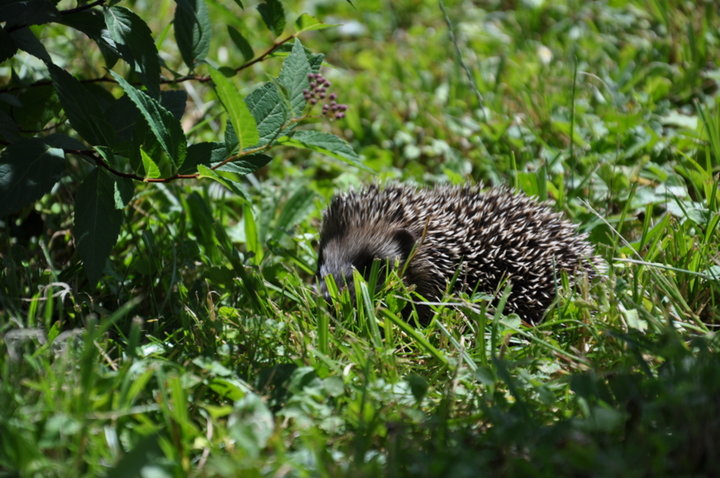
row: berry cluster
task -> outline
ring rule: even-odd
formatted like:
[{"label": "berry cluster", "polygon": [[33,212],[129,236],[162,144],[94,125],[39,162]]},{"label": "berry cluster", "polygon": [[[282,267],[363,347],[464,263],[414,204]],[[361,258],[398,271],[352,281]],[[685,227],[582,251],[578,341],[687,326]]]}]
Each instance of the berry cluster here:
[{"label": "berry cluster", "polygon": [[348,107],[346,104],[340,104],[336,102],[337,96],[335,93],[327,94],[327,89],[331,86],[331,82],[318,73],[308,73],[309,88],[303,91],[304,99],[312,105],[316,105],[318,102],[323,101],[327,98],[328,102],[322,105],[322,114],[330,119],[341,119],[345,117],[345,112]]}]

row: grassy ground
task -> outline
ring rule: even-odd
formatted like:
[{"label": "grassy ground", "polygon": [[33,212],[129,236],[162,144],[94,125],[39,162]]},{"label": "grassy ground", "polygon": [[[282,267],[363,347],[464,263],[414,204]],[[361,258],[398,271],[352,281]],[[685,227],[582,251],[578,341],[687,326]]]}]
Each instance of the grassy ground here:
[{"label": "grassy ground", "polygon": [[[2,232],[0,379],[0,474],[50,476],[481,476],[710,476],[720,474],[715,448],[720,441],[720,354],[716,328],[720,320],[719,180],[720,162],[720,22],[714,2],[671,2],[658,0],[441,2],[380,1],[314,2],[287,6],[344,26],[303,36],[310,49],[327,53],[325,72],[341,102],[351,105],[346,118],[327,126],[362,154],[370,173],[322,156],[277,150],[275,160],[244,184],[252,206],[205,180],[144,188],[137,193],[104,280],[97,289],[87,287],[70,238],[72,184],[37,205],[47,232],[27,242]],[[486,309],[483,297],[454,297],[425,328],[399,318],[406,292],[398,279],[331,314],[312,290],[320,213],[334,191],[374,181],[392,180],[426,184],[478,182],[508,185],[551,202],[587,231],[609,268],[604,280],[563,291],[544,322],[534,328]],[[194,134],[212,136],[212,126],[201,122]],[[209,2],[220,24],[225,7]]]}]

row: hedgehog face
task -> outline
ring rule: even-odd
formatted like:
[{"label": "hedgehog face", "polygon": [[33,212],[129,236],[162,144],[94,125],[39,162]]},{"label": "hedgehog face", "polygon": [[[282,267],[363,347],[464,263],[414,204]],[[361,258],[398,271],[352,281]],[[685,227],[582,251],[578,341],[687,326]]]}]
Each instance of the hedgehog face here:
[{"label": "hedgehog face", "polygon": [[340,288],[347,288],[354,297],[353,276],[353,270],[357,270],[364,278],[368,279],[374,260],[384,262],[382,267],[404,263],[409,258],[416,240],[408,230],[388,227],[349,228],[345,233],[321,242],[318,263],[319,290],[325,298],[329,299],[327,287],[324,278],[331,274]]}]

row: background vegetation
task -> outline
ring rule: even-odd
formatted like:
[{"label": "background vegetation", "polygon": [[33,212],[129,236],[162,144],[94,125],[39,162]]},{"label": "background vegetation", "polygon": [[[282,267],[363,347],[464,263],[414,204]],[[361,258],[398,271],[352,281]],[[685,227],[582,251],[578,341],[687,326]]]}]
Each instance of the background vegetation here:
[{"label": "background vegetation", "polygon": [[[177,16],[175,1],[60,2],[48,19],[7,13],[47,11],[56,2],[4,0],[0,58],[0,211],[0,473],[9,476],[479,476],[710,476],[720,474],[715,448],[720,441],[720,374],[717,329],[720,306],[719,176],[720,168],[720,22],[714,1],[612,0],[601,2],[368,0],[284,2],[177,1],[189,14]],[[543,322],[534,328],[486,307],[487,296],[450,297],[426,328],[399,318],[407,292],[396,277],[377,292],[361,283],[356,304],[344,297],[331,313],[312,290],[320,212],[335,191],[375,181],[506,184],[551,202],[586,230],[609,267],[605,280],[564,291]],[[333,122],[303,101],[309,72],[321,72],[347,111]],[[280,108],[286,120],[269,126],[252,94],[259,87],[276,91],[267,108]],[[94,17],[81,24],[61,20],[78,8]],[[131,19],[112,30],[109,17]],[[113,127],[93,129],[100,116]],[[101,241],[82,244],[79,232]],[[112,130],[123,140],[96,133]]]}]

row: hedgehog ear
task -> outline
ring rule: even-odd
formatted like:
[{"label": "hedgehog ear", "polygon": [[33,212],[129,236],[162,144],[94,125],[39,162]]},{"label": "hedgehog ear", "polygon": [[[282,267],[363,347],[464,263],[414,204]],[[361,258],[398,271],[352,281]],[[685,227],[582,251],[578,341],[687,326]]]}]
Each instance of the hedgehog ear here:
[{"label": "hedgehog ear", "polygon": [[398,229],[394,234],[393,240],[397,244],[401,254],[403,260],[407,260],[411,253],[415,245],[416,240],[412,233],[406,229]]}]

